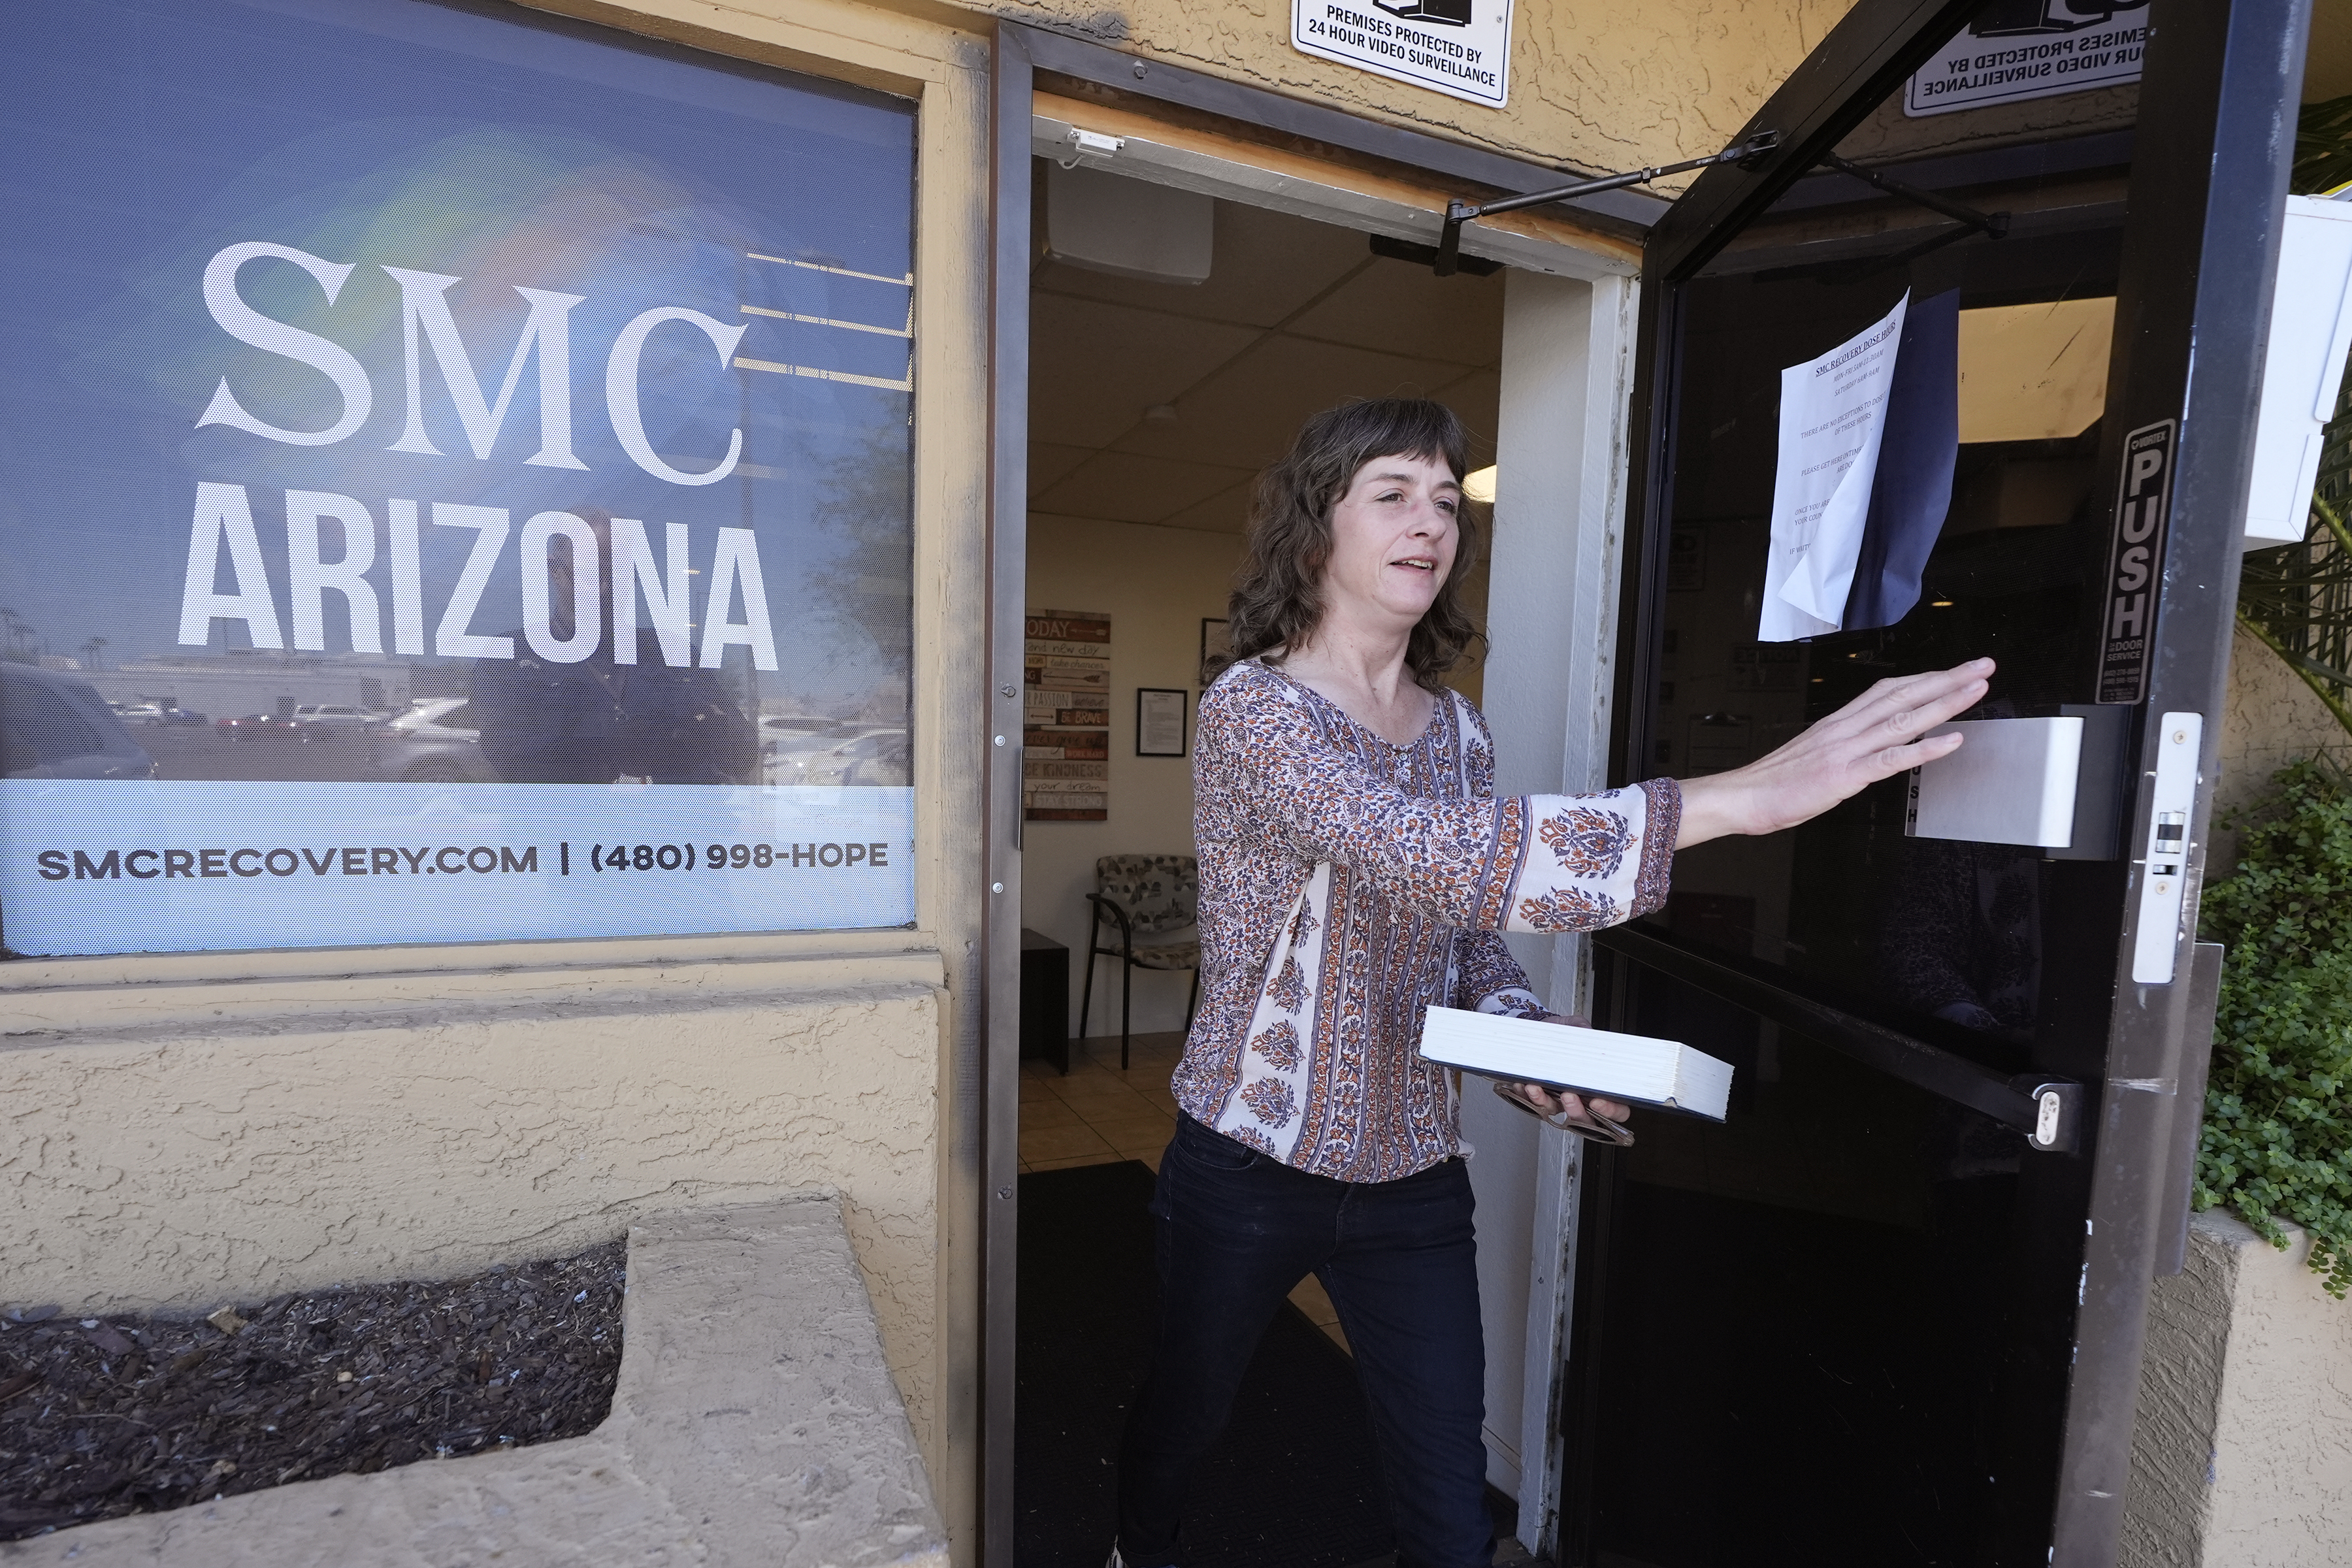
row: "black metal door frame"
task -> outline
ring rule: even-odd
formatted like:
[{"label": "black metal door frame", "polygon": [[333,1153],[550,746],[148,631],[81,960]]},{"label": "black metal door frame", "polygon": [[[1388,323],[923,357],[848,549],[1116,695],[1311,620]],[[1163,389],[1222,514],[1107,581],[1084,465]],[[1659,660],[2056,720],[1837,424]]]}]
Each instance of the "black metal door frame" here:
[{"label": "black metal door frame", "polygon": [[[2154,1274],[2177,1268],[2196,1100],[2175,1092],[2203,1075],[2184,1047],[2210,1031],[2210,998],[2196,995],[2212,965],[2191,952],[2231,647],[2253,430],[2274,274],[2310,0],[2164,0],[2150,31],[2137,131],[2100,473],[2116,473],[2125,432],[2178,420],[2177,469],[2139,736],[2111,982],[2084,1005],[2084,1050],[2067,1066],[2085,1085],[2080,1153],[2042,1156],[2068,1163],[2085,1235],[2046,1238],[2080,1253],[2080,1290],[2060,1450],[2042,1459],[2049,1485],[2026,1524],[2005,1539],[2002,1562],[2106,1568],[2118,1552],[2148,1293]],[[1640,777],[1660,652],[1684,288],[1709,259],[1811,167],[1979,9],[1978,0],[1862,0],[1739,132],[1780,132],[1780,146],[1758,161],[1707,169],[1650,233],[1638,331],[1625,577],[1612,742],[1612,779]],[[2172,984],[2137,984],[2131,972],[2150,824],[2147,785],[2164,737],[2151,715],[2204,715]],[[1591,1161],[1575,1341],[1563,1560],[1591,1561],[1590,1452],[1606,1435],[1589,1368],[1601,1351],[1598,1281],[1609,1249],[1614,1161]],[[1857,1040],[1824,1042],[1893,1071],[1887,1031],[1853,1019]],[[1685,963],[1678,978],[1762,1013],[1757,998]],[[1916,1083],[1950,1095],[1951,1063],[1925,1059]],[[1612,957],[1622,972],[1645,941],[1635,937]]]}]

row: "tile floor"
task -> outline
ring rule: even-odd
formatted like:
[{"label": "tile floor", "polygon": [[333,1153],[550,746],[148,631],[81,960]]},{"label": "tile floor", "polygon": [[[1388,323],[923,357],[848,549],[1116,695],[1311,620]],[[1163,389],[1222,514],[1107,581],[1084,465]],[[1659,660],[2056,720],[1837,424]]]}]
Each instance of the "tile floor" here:
[{"label": "tile floor", "polygon": [[[1161,1153],[1174,1131],[1176,1106],[1168,1083],[1182,1047],[1181,1033],[1132,1036],[1128,1070],[1121,1071],[1117,1036],[1072,1042],[1071,1071],[1066,1078],[1049,1062],[1035,1058],[1022,1063],[1019,1140],[1020,1170],[1029,1172],[1137,1159],[1157,1172]],[[1348,1346],[1335,1310],[1319,1282],[1309,1275],[1291,1294],[1291,1300],[1342,1350]]]}]

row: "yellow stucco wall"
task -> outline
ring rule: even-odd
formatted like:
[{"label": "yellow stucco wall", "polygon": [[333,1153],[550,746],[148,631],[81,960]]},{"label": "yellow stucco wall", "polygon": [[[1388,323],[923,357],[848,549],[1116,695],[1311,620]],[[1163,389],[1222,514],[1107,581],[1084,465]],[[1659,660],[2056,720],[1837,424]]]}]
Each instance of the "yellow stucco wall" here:
[{"label": "yellow stucco wall", "polygon": [[1608,5],[1596,0],[1517,0],[1507,103],[1502,110],[1484,107],[1300,54],[1289,46],[1290,11],[1284,0],[1240,0],[1207,8],[1175,0],[1129,0],[1124,5],[1077,0],[1001,1],[977,9],[1333,107],[1536,160],[1611,170],[1673,161],[1721,147],[1850,7],[1846,0],[1670,0],[1642,5]]},{"label": "yellow stucco wall", "polygon": [[2324,749],[2342,753],[2347,739],[2326,708],[2298,676],[2255,637],[2240,628],[2234,635],[2231,670],[2218,752],[2221,776],[2215,782],[2206,874],[2209,881],[2229,875],[2236,865],[2239,835],[2226,825],[2227,815],[2264,796],[2277,770]]},{"label": "yellow stucco wall", "polygon": [[51,1010],[58,1026],[11,1033],[0,1049],[0,1165],[13,1210],[0,1261],[0,1300],[59,1304],[71,1315],[153,1304],[205,1310],[330,1283],[455,1276],[614,1240],[637,1217],[709,1205],[758,1202],[812,1186],[836,1189],[881,1321],[886,1352],[926,1451],[937,1453],[938,1394],[929,1366],[938,1319],[935,1075],[943,1011],[935,962],[909,959],[898,982],[824,985],[872,965],[738,963],[688,974],[635,965],[510,971],[481,985],[374,984],[337,977],[220,987],[139,986]]}]

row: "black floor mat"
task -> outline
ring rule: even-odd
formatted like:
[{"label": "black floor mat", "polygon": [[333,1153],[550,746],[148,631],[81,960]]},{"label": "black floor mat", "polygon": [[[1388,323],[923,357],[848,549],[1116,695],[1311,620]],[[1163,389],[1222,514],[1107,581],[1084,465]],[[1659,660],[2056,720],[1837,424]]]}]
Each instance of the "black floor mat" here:
[{"label": "black floor mat", "polygon": [[[1116,1530],[1116,1454],[1129,1404],[1149,1363],[1158,1311],[1148,1167],[1129,1161],[1021,1176],[1015,1463],[1017,1568],[1102,1568]],[[1185,1520],[1184,1542],[1192,1568],[1349,1568],[1393,1552],[1369,1423],[1351,1360],[1287,1303],[1260,1345],[1224,1435],[1204,1463]]]}]

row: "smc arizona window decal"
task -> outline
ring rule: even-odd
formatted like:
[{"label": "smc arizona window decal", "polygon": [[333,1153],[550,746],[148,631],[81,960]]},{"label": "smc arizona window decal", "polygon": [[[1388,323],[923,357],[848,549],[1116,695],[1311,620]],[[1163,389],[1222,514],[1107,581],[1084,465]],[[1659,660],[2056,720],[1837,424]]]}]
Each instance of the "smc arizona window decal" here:
[{"label": "smc arizona window decal", "polygon": [[[65,326],[17,342],[0,386],[16,437],[0,447],[0,479],[24,504],[0,520],[0,566],[14,585],[0,691],[0,898],[12,952],[70,952],[906,924],[912,918],[910,745],[913,107],[904,101],[600,32],[415,4],[249,6],[239,0],[33,0],[5,66],[16,127],[0,176],[37,241],[0,260],[12,296]],[[136,97],[149,110],[131,129],[42,110],[64,82],[89,102]]]}]

